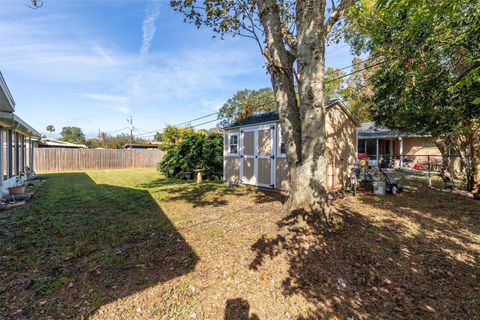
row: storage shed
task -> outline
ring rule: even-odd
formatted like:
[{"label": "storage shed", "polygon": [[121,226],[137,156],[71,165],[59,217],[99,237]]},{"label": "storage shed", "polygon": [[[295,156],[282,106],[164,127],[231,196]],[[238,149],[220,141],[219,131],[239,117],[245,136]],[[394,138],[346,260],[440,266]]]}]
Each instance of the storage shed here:
[{"label": "storage shed", "polygon": [[[289,173],[284,144],[282,140],[278,112],[270,112],[255,115],[237,121],[224,129],[224,178],[228,184],[244,184],[283,190],[289,190]],[[344,187],[347,183],[351,168],[355,162],[357,134],[357,128],[361,125],[358,121],[350,112],[341,100],[326,101],[326,153],[327,159],[326,182],[326,189],[335,189]]]}]

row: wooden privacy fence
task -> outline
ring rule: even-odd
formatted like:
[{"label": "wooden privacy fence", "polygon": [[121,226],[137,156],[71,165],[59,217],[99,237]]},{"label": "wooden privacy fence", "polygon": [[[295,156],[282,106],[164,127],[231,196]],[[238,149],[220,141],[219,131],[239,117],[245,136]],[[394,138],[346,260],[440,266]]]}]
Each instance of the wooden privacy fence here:
[{"label": "wooden privacy fence", "polygon": [[35,159],[34,168],[36,172],[80,171],[86,170],[105,169],[128,168],[140,168],[155,167],[160,160],[162,159],[164,152],[158,149],[150,150],[105,149],[78,149],[56,148],[35,148]]}]

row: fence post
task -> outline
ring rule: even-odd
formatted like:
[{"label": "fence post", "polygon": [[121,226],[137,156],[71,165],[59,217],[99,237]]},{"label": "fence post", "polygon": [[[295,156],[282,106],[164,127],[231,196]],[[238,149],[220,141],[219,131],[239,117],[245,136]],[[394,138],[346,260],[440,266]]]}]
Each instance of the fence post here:
[{"label": "fence post", "polygon": [[432,187],[431,174],[431,168],[430,155],[427,155],[428,163],[428,175],[429,183],[429,187]]}]

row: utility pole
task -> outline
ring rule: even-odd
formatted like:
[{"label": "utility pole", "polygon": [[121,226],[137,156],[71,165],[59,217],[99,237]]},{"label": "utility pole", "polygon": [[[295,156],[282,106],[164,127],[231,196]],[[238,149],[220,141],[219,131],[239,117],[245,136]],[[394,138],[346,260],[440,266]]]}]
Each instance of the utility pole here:
[{"label": "utility pole", "polygon": [[131,148],[133,141],[133,128],[134,130],[133,123],[133,119],[131,115],[128,119],[127,117],[127,122],[129,123],[130,127],[130,133],[129,144],[130,148]]}]

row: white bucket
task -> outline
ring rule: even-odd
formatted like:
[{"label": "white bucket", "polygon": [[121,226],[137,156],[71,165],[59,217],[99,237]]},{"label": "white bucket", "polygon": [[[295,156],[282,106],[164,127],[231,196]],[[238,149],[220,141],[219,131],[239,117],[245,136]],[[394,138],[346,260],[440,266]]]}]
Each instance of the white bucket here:
[{"label": "white bucket", "polygon": [[374,194],[379,195],[385,195],[385,182],[383,181],[374,181],[373,184],[373,190]]}]

